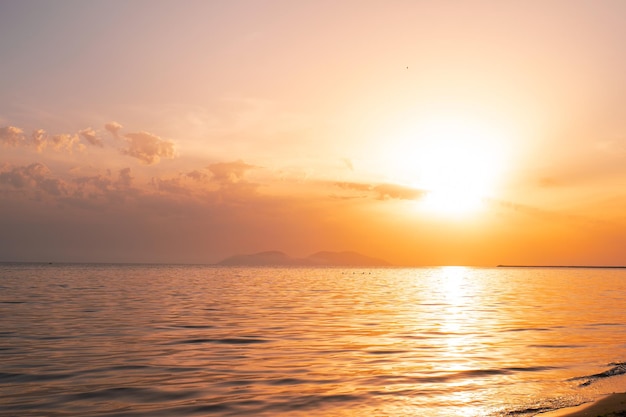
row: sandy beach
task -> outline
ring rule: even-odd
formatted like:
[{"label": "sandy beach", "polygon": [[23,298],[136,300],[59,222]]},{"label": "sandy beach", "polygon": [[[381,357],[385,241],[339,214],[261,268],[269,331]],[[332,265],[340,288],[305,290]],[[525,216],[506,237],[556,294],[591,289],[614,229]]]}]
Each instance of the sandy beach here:
[{"label": "sandy beach", "polygon": [[626,393],[619,393],[610,395],[595,402],[552,412],[540,414],[541,417],[626,417]]}]

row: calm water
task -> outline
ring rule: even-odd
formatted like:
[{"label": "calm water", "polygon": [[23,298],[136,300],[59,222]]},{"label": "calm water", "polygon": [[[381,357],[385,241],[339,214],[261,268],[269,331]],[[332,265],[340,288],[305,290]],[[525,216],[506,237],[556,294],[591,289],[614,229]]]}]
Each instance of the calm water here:
[{"label": "calm water", "polygon": [[475,269],[469,268],[389,269],[236,269],[195,266],[161,266],[0,264],[0,416],[200,416],[204,415],[311,416],[531,416],[550,409],[576,404],[604,393],[626,390],[626,336],[626,270],[594,269]]}]

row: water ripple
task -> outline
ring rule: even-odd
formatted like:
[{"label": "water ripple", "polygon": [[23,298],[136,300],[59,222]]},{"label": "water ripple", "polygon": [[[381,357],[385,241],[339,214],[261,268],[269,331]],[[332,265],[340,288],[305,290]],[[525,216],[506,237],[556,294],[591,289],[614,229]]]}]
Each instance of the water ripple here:
[{"label": "water ripple", "polygon": [[[576,271],[457,269],[454,275],[444,269],[385,269],[362,275],[335,269],[225,269],[209,267],[91,265],[87,266],[19,267],[3,268],[0,314],[3,319],[0,334],[0,392],[1,416],[82,416],[167,417],[215,415],[220,416],[370,416],[481,417],[528,416],[587,398],[586,386],[599,379],[611,381],[626,373],[626,363],[614,362],[603,372],[589,372],[598,364],[626,357],[626,333],[618,331],[623,325],[623,305],[602,302],[607,290],[626,293],[626,279],[605,279],[604,275],[625,273],[621,271],[593,271],[593,276]],[[551,403],[546,392],[564,401]]]},{"label": "water ripple", "polygon": [[215,339],[203,338],[198,338],[196,339],[192,339],[178,340],[170,342],[170,344],[200,344],[204,343],[227,344],[233,344],[237,345],[242,344],[249,344],[266,343],[271,341],[266,339],[250,338],[219,338]]}]

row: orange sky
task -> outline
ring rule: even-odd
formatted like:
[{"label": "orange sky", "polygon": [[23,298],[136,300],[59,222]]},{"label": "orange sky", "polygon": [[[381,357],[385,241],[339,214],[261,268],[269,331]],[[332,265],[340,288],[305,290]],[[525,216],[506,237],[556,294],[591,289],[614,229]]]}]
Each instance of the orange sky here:
[{"label": "orange sky", "polygon": [[552,1],[548,2],[454,1],[56,1],[6,1],[0,6],[0,261],[214,262],[233,254],[278,249],[300,257],[319,250],[354,250],[401,265],[626,264],[626,76],[626,3],[619,1]]}]

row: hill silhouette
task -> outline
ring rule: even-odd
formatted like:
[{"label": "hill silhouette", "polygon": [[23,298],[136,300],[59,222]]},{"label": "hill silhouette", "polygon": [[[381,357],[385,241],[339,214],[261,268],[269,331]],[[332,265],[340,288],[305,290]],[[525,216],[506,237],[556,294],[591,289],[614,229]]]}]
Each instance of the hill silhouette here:
[{"label": "hill silhouette", "polygon": [[240,254],[229,257],[217,263],[217,265],[228,266],[316,266],[373,267],[390,266],[391,264],[384,260],[349,251],[339,252],[321,251],[304,258],[298,258],[292,257],[280,251],[267,251],[251,254]]}]

